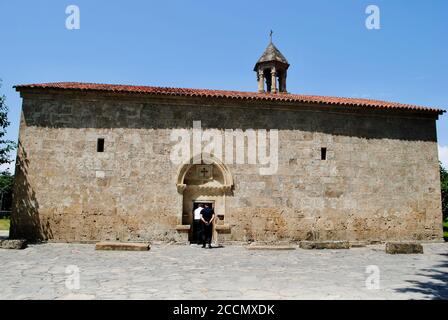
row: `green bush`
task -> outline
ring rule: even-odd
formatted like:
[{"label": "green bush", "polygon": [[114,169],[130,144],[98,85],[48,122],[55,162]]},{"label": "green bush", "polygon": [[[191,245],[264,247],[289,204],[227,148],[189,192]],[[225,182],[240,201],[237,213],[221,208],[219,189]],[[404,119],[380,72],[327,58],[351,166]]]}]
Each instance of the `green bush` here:
[{"label": "green bush", "polygon": [[[12,199],[12,195],[14,179],[14,176],[12,175],[7,171],[0,173],[0,210],[3,211],[11,211]],[[0,218],[2,217],[0,214]]]},{"label": "green bush", "polygon": [[448,221],[448,171],[440,165],[441,188],[442,194],[442,207],[443,217],[444,221]]},{"label": "green bush", "polygon": [[0,230],[9,230],[10,226],[10,220],[8,219],[0,219]]}]

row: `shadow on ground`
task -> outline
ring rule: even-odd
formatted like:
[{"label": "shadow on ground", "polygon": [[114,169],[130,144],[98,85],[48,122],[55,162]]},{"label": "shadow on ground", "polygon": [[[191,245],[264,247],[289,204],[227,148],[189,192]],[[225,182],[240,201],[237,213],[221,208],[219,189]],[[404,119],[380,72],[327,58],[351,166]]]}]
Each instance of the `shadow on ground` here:
[{"label": "shadow on ground", "polygon": [[396,291],[404,293],[416,293],[424,295],[426,299],[438,300],[443,299],[445,300],[448,299],[448,253],[439,254],[444,257],[444,261],[436,265],[430,269],[423,269],[418,275],[426,278],[425,281],[407,281],[411,286],[404,288],[396,289]]}]

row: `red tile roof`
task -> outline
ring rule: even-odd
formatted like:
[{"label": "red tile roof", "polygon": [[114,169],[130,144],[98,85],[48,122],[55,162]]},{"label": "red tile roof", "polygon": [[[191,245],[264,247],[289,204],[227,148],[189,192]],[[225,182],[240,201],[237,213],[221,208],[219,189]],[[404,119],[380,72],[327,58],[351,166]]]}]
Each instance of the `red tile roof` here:
[{"label": "red tile roof", "polygon": [[196,89],[143,86],[102,84],[70,82],[60,82],[58,83],[49,83],[18,85],[14,87],[18,91],[35,88],[40,89],[74,90],[89,91],[101,91],[106,92],[129,93],[158,95],[173,96],[196,97],[221,98],[247,100],[262,100],[269,101],[309,103],[314,104],[324,104],[346,106],[353,106],[377,109],[392,109],[411,110],[432,113],[443,114],[445,110],[414,105],[367,99],[306,95],[302,95],[285,93],[277,93],[277,94],[220,90]]}]

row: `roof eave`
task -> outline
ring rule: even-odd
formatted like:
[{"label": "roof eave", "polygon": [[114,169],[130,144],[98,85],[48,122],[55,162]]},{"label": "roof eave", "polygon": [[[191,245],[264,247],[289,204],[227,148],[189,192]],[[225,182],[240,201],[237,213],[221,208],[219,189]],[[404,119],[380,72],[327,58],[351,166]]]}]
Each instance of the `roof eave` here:
[{"label": "roof eave", "polygon": [[[172,97],[175,96],[203,98],[220,98],[232,100],[268,101],[282,103],[289,103],[322,104],[366,108],[389,110],[389,111],[398,110],[416,112],[421,113],[443,115],[447,110],[436,108],[429,108],[421,106],[408,105],[389,103],[387,105],[375,104],[372,102],[358,103],[355,101],[335,101],[333,97],[325,97],[333,100],[319,100],[317,96],[307,96],[299,97],[293,94],[262,94],[245,92],[229,91],[216,92],[199,89],[188,91],[183,91],[192,89],[173,88],[179,91],[162,91],[168,88],[148,87],[146,88],[161,89],[158,91],[125,90],[126,86],[102,85],[103,86],[110,86],[110,88],[100,87],[96,88],[92,87],[88,87],[88,85],[94,86],[95,84],[76,83],[50,83],[48,84],[40,84],[18,85],[13,86],[14,89],[22,94],[25,90],[36,91],[47,91],[52,90],[60,92],[67,92],[71,91],[82,92],[104,92],[116,94],[124,94],[147,95]],[[65,84],[70,84],[72,87],[66,87],[56,86],[56,84],[60,85]],[[81,85],[76,88],[76,84]]]}]

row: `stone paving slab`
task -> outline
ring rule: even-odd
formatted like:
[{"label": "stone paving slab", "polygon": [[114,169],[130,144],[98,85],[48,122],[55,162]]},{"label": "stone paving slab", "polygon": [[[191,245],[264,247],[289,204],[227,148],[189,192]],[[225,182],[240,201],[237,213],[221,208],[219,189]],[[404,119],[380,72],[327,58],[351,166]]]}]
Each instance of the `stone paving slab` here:
[{"label": "stone paving slab", "polygon": [[[150,251],[131,252],[123,251],[95,251],[95,245],[65,244],[31,245],[22,251],[0,250],[0,299],[448,299],[448,244],[424,244],[424,254],[414,255],[386,255],[383,245],[345,250],[306,250],[302,249],[282,251],[251,251],[241,246],[229,246],[213,249],[203,249],[199,246],[153,245]],[[379,273],[379,289],[365,286],[372,283],[372,276]],[[75,285],[74,277],[79,273],[79,290]]]}]

